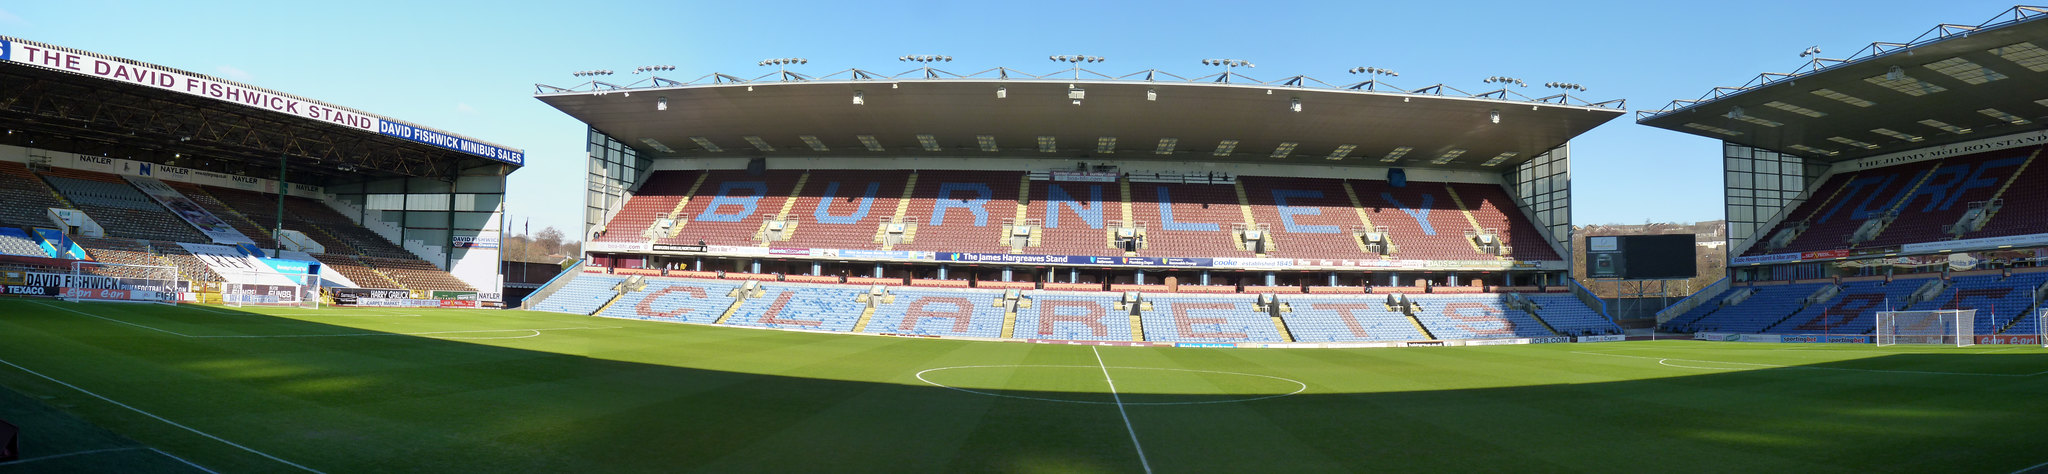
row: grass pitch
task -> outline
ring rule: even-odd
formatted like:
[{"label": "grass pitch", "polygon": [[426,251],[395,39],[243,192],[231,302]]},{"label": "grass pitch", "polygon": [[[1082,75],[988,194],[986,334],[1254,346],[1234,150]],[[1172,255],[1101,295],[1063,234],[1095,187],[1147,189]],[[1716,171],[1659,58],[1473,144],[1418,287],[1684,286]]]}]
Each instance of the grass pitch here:
[{"label": "grass pitch", "polygon": [[2039,441],[2048,438],[2048,351],[2029,346],[1945,347],[1760,344],[1681,341],[1442,348],[1330,350],[1126,348],[889,338],[696,326],[518,311],[177,307],[0,298],[0,416],[23,426],[23,460],[0,465],[0,473],[87,470],[127,472],[752,472],[1317,472],[1322,471],[2013,472],[2048,462]]}]

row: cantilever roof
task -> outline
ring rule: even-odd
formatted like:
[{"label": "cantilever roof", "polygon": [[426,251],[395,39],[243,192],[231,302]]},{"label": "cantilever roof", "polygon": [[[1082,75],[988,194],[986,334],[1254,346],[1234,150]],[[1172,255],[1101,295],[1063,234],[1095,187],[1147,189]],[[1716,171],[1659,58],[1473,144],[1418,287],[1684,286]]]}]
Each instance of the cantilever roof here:
[{"label": "cantilever roof", "polygon": [[[691,84],[660,82],[651,87],[574,90],[546,87],[536,98],[655,158],[743,156],[903,156],[1157,159],[1173,161],[1215,161],[1506,170],[1624,113],[1609,104],[1571,104],[1490,97],[1306,87],[1257,83],[985,78],[946,78],[782,81]],[[1081,89],[1081,104],[1072,104],[1072,89]]]},{"label": "cantilever roof", "polygon": [[1846,59],[1816,58],[1794,73],[1764,73],[1742,87],[1719,87],[1697,101],[1675,101],[1663,110],[1639,112],[1639,123],[1743,145],[1779,151],[1825,162],[1836,162],[2048,127],[2048,20],[2048,9],[2021,6],[2009,9],[1998,17],[1978,25],[1942,24],[1908,43],[1876,42]]}]

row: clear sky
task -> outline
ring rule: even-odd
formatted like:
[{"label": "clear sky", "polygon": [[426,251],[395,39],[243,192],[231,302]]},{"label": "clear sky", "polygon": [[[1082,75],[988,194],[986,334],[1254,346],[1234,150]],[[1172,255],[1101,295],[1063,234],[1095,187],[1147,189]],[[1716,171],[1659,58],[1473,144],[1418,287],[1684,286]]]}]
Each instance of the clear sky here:
[{"label": "clear sky", "polygon": [[[677,65],[663,76],[686,81],[715,71],[751,78],[770,70],[755,64],[765,58],[803,57],[811,62],[795,70],[818,75],[854,67],[892,74],[912,67],[895,59],[906,54],[954,55],[944,68],[962,74],[1002,65],[1045,74],[1061,67],[1044,59],[1050,54],[1086,54],[1109,58],[1091,69],[1115,75],[1156,67],[1188,77],[1211,73],[1201,58],[1246,58],[1258,66],[1243,73],[1264,81],[1303,73],[1339,85],[1356,79],[1343,71],[1358,65],[1400,71],[1390,84],[1412,89],[1440,83],[1477,93],[1487,76],[1513,76],[1532,84],[1555,81],[1583,83],[1594,101],[1622,98],[1631,110],[1658,109],[1672,99],[1695,99],[1714,86],[1738,86],[1762,71],[1787,72],[1801,65],[1800,50],[1817,45],[1827,57],[1843,57],[1874,41],[1906,42],[1940,23],[1979,24],[2014,4],[1984,1],[1653,1],[1315,2],[902,1],[826,2],[819,1],[627,2],[438,1],[248,2],[63,0],[0,2],[0,34],[220,76],[526,150],[528,166],[512,175],[508,206],[514,228],[528,216],[536,229],[552,224],[574,235],[581,227],[584,127],[533,98],[534,83],[568,86],[580,82],[569,73],[589,69],[616,69],[615,82],[630,82],[636,65]],[[1636,125],[1631,113],[1585,134],[1573,143],[1574,220],[1579,224],[1714,220],[1722,217],[1717,141]]]}]

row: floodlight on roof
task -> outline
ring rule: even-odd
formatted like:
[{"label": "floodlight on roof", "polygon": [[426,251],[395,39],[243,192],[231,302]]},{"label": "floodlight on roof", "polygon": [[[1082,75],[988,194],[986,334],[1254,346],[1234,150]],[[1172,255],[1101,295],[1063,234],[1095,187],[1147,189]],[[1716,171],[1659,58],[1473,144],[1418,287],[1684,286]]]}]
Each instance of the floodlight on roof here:
[{"label": "floodlight on roof", "polygon": [[1384,76],[1397,77],[1399,76],[1398,72],[1386,69],[1374,67],[1366,67],[1362,66],[1349,69],[1348,72],[1352,74],[1363,74]]},{"label": "floodlight on roof", "polygon": [[674,70],[676,66],[670,65],[649,65],[647,66],[642,66],[636,67],[633,73],[635,74],[639,74],[647,72],[670,71]]},{"label": "floodlight on roof", "polygon": [[854,92],[852,99],[852,105],[864,105],[864,92],[858,90]]},{"label": "floodlight on roof", "polygon": [[668,100],[664,97],[658,97],[657,102],[657,111],[663,111],[667,110],[668,106]]},{"label": "floodlight on roof", "polygon": [[1527,87],[1526,83],[1520,79],[1506,76],[1491,76],[1484,79],[1482,82],[1490,84],[1513,85],[1523,87]]},{"label": "floodlight on roof", "polygon": [[1491,123],[1496,124],[1501,123],[1501,115],[1499,109],[1494,109],[1489,112],[1489,119]]},{"label": "floodlight on roof", "polygon": [[1302,112],[1302,101],[1298,98],[1291,98],[1289,107],[1290,111],[1295,112]]},{"label": "floodlight on roof", "polygon": [[614,71],[606,69],[601,69],[597,70],[591,70],[577,71],[572,73],[573,76],[581,77],[600,76],[612,75]]},{"label": "floodlight on roof", "polygon": [[996,91],[996,98],[1003,99],[1007,97],[1006,88],[1002,87],[998,87]]}]

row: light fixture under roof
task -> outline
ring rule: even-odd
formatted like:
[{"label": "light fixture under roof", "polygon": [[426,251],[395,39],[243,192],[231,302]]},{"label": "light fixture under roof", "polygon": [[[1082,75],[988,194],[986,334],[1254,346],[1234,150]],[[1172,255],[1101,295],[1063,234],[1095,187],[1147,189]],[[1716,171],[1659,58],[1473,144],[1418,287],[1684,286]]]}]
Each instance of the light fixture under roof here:
[{"label": "light fixture under roof", "polygon": [[1835,151],[1816,148],[1801,144],[1790,145],[1789,148],[1814,154],[1827,155],[1829,156],[1838,155],[1839,153]]},{"label": "light fixture under roof", "polygon": [[1281,142],[1269,156],[1276,159],[1285,158],[1298,146],[1298,142]]},{"label": "light fixture under roof", "polygon": [[663,153],[674,153],[675,150],[652,138],[642,137],[640,141],[656,151]]},{"label": "light fixture under roof", "polygon": [[1947,88],[1918,79],[1897,70],[1883,75],[1867,77],[1863,81],[1915,97],[1945,91]]},{"label": "light fixture under roof", "polygon": [[1451,149],[1431,160],[1430,163],[1439,165],[1448,163],[1462,156],[1468,150],[1462,149]]},{"label": "light fixture under roof", "polygon": [[1696,129],[1728,136],[1736,136],[1741,135],[1741,132],[1719,127],[1697,123],[1685,123],[1685,127]]},{"label": "light fixture under roof", "polygon": [[1822,97],[1836,100],[1851,105],[1859,107],[1870,107],[1876,105],[1874,102],[1851,96],[1829,89],[1823,88],[1811,91],[1812,94]]},{"label": "light fixture under roof", "polygon": [[1226,139],[1220,141],[1212,155],[1218,157],[1226,157],[1232,154],[1240,141],[1233,139]]},{"label": "light fixture under roof", "polygon": [[1978,85],[2007,78],[2008,76],[1960,57],[1953,57],[1947,59],[1925,64],[1924,67],[1972,85]]},{"label": "light fixture under roof", "polygon": [[1774,101],[1763,104],[1765,106],[1809,117],[1818,118],[1826,116],[1826,113],[1812,109],[1779,101]]},{"label": "light fixture under roof", "polygon": [[1482,166],[1489,166],[1487,167],[1497,166],[1502,163],[1519,155],[1519,153],[1514,151],[1510,151],[1506,152],[1503,152],[1493,157],[1482,163]]},{"label": "light fixture under roof", "polygon": [[1784,125],[1780,122],[1760,118],[1750,115],[1744,114],[1733,117],[1734,119],[1745,122],[1773,128]]},{"label": "light fixture under roof", "polygon": [[2048,51],[2029,42],[2022,42],[1988,50],[1986,52],[2000,57],[2035,72],[2048,72]]},{"label": "light fixture under roof", "polygon": [[1046,153],[1052,153],[1056,151],[1056,138],[1053,136],[1038,136],[1037,139],[1038,151]]},{"label": "light fixture under roof", "polygon": [[1177,138],[1161,138],[1159,141],[1155,150],[1155,154],[1164,155],[1172,154],[1174,150],[1177,146],[1178,140]]},{"label": "light fixture under roof", "polygon": [[1115,149],[1117,138],[1113,136],[1104,136],[1098,138],[1096,153],[1105,154],[1113,154]]},{"label": "light fixture under roof", "polygon": [[941,150],[940,146],[934,136],[929,134],[917,134],[915,136],[923,149],[929,152],[936,152]]},{"label": "light fixture under roof", "polygon": [[1414,149],[1410,146],[1398,146],[1378,161],[1385,162],[1393,162],[1397,161]]},{"label": "light fixture under roof", "polygon": [[1357,145],[1353,144],[1342,144],[1333,150],[1326,158],[1328,160],[1341,160],[1347,157],[1352,151],[1356,149]]},{"label": "light fixture under roof", "polygon": [[885,150],[873,135],[857,135],[856,137],[868,151],[875,152],[881,152]]},{"label": "light fixture under roof", "polygon": [[705,137],[699,136],[693,136],[689,139],[691,140],[706,151],[716,153],[723,150]]},{"label": "light fixture under roof", "polygon": [[821,152],[826,152],[830,149],[825,145],[814,135],[802,135],[798,138],[814,151]]},{"label": "light fixture under roof", "polygon": [[1878,145],[1870,143],[1839,136],[1829,137],[1828,140],[1834,142],[1857,147],[1867,149],[1875,149],[1880,147]]},{"label": "light fixture under roof", "polygon": [[1957,134],[1964,134],[1971,133],[1973,129],[1959,127],[1942,121],[1931,119],[1917,121],[1917,123],[1949,132]]},{"label": "light fixture under roof", "polygon": [[1978,109],[1977,112],[2015,125],[2023,125],[2031,123],[2031,121],[2021,117],[1992,108]]},{"label": "light fixture under roof", "polygon": [[775,151],[774,147],[766,142],[758,136],[745,136],[744,139],[751,144],[755,146],[756,149],[765,152],[771,152]]},{"label": "light fixture under roof", "polygon": [[995,152],[999,150],[996,143],[995,138],[991,135],[976,135],[977,144],[982,152]]},{"label": "light fixture under roof", "polygon": [[1871,129],[1872,132],[1908,142],[1918,142],[1925,139],[1922,137],[1900,132],[1886,128]]}]

